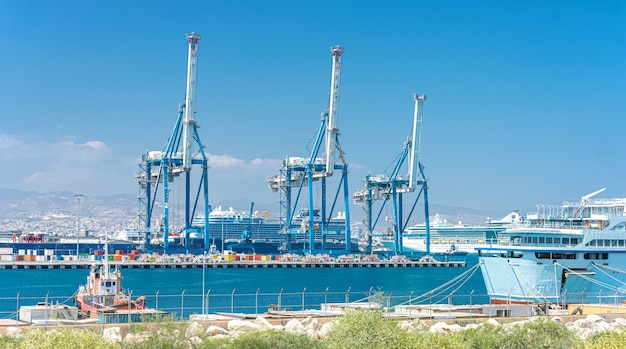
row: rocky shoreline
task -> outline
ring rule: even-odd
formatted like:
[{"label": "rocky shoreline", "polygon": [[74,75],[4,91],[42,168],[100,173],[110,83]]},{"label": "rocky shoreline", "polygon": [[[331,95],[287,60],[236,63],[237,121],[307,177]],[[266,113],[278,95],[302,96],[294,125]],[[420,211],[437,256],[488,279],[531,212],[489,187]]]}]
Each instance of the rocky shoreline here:
[{"label": "rocky shoreline", "polygon": [[[173,322],[167,324],[175,326],[176,337],[180,336],[193,347],[207,339],[228,338],[233,339],[244,333],[266,331],[283,331],[298,335],[306,335],[313,338],[324,339],[341,318],[330,319],[311,317],[300,319],[293,318],[276,324],[261,315],[253,320],[233,319],[226,321],[207,321]],[[435,333],[442,334],[479,328],[488,325],[509,329],[539,320],[546,320],[562,324],[580,339],[585,339],[594,334],[604,332],[626,330],[626,318],[616,315],[592,315],[573,317],[561,317],[557,316],[549,317],[534,317],[523,319],[500,318],[478,319],[463,324],[458,321],[451,323],[442,321],[408,320],[398,320],[397,326],[401,329],[408,332]],[[94,325],[91,330],[101,329],[102,338],[111,343],[136,343],[146,341],[153,333],[161,331],[160,326],[165,326],[164,323],[133,324],[124,324],[103,326],[99,325]],[[41,326],[30,326],[26,327],[6,326],[2,335],[18,337],[33,329],[45,329]],[[57,326],[44,328],[49,331],[55,331],[67,329],[75,329],[74,326]],[[81,329],[89,329],[85,326],[80,326]]]}]

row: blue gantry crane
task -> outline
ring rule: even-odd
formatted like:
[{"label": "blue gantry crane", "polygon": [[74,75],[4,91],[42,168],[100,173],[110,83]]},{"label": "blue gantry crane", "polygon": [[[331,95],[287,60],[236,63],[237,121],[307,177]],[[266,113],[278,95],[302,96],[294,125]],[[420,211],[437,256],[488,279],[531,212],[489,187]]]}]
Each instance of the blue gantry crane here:
[{"label": "blue gantry crane", "polygon": [[[150,248],[151,235],[157,234],[162,235],[163,241],[162,249],[166,252],[177,249],[182,250],[207,250],[209,246],[209,227],[208,220],[210,208],[208,197],[208,161],[198,133],[198,125],[195,120],[195,103],[198,45],[201,35],[193,33],[187,34],[188,52],[186,91],[184,102],[179,105],[179,114],[175,126],[162,151],[149,151],[143,155],[136,178],[140,186],[139,200],[140,204],[140,217],[146,236],[145,240],[146,247]],[[171,184],[180,177],[184,178],[184,226],[173,227],[170,223],[170,210],[175,209],[170,201]],[[192,226],[192,221],[197,211],[204,215],[204,225],[200,228]],[[162,220],[154,214],[158,207],[157,203],[159,197],[162,201]],[[192,177],[192,168],[201,168],[201,175]],[[162,196],[158,195],[161,186]],[[192,245],[192,239],[197,242]],[[192,193],[192,186],[196,188]]]},{"label": "blue gantry crane", "polygon": [[[294,157],[287,157],[284,161],[279,175],[271,177],[268,181],[270,188],[275,192],[280,192],[280,215],[283,227],[282,232],[285,236],[285,249],[293,252],[292,241],[305,234],[308,241],[307,246],[304,250],[308,253],[330,252],[327,245],[327,239],[331,236],[336,240],[338,233],[342,235],[344,249],[340,252],[350,252],[351,248],[348,182],[348,166],[338,140],[339,132],[337,118],[341,64],[341,60],[344,49],[340,46],[331,47],[332,59],[330,98],[328,109],[323,113],[320,126],[316,133],[315,139],[308,156]],[[345,224],[341,225],[343,232],[333,231],[332,216],[338,201],[343,193],[343,198],[345,217]],[[333,175],[334,170],[341,170],[341,178],[329,209],[327,206],[327,179]],[[307,196],[306,208],[299,213],[295,212],[304,190]],[[317,209],[314,197],[314,182],[319,184],[321,196]]]},{"label": "blue gantry crane", "polygon": [[[402,234],[422,194],[424,201],[426,232],[426,253],[430,254],[430,237],[428,203],[428,188],[422,165],[419,161],[423,107],[426,95],[414,94],[415,103],[412,134],[407,140],[390,173],[373,176],[367,175],[364,181],[364,188],[354,193],[353,198],[354,202],[362,207],[366,213],[363,220],[367,244],[366,250],[371,253],[372,245],[372,234],[380,218],[386,203],[391,199],[393,206],[393,212],[392,219],[394,243],[394,254],[403,254],[402,239]],[[419,192],[406,219],[404,219],[403,206],[403,194],[415,192],[419,188]],[[374,201],[382,201],[378,212],[375,216],[372,211]],[[408,173],[404,178],[400,172],[408,159]]]}]

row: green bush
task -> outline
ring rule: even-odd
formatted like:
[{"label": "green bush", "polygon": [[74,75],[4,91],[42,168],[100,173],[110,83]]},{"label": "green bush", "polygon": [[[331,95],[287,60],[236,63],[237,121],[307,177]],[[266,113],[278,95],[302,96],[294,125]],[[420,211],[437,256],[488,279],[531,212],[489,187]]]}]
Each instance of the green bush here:
[{"label": "green bush", "polygon": [[327,337],[324,341],[329,349],[336,349],[352,348],[365,349],[388,348],[401,348],[403,343],[409,335],[407,331],[400,329],[397,325],[397,321],[388,319],[383,316],[382,311],[377,310],[357,309],[356,310],[348,312],[337,321],[333,326]]},{"label": "green bush", "polygon": [[537,318],[523,323],[507,326],[495,326],[488,324],[484,324],[477,328],[463,331],[455,332],[454,335],[459,337],[464,344],[468,345],[467,348],[478,349],[486,348],[519,349],[567,349],[574,348],[581,343],[573,332],[569,331],[563,324],[541,318]]},{"label": "green bush", "polygon": [[618,331],[602,332],[589,337],[580,345],[580,348],[587,349],[619,349],[626,348],[626,332],[622,331]]},{"label": "green bush", "polygon": [[[322,342],[305,334],[293,334],[285,331],[267,330],[265,331],[244,333],[234,339],[228,348],[239,349],[289,349],[296,348],[319,349],[324,349],[326,348]],[[202,349],[209,349],[208,347]]]},{"label": "green bush", "polygon": [[84,349],[108,349],[117,348],[117,346],[104,340],[100,333],[87,330],[76,329],[48,330],[35,329],[37,330],[27,331],[16,338],[12,338],[6,342],[4,341],[10,337],[3,338],[0,342],[1,348],[22,349],[56,349],[61,348]]},{"label": "green bush", "polygon": [[485,323],[476,328],[444,333],[431,333],[427,331],[409,331],[399,328],[396,320],[384,317],[380,310],[354,310],[337,319],[326,339],[317,339],[304,334],[299,335],[277,330],[243,333],[234,338],[212,338],[199,334],[200,339],[195,343],[185,337],[185,330],[190,324],[178,322],[167,321],[157,324],[133,327],[133,332],[138,331],[148,336],[144,341],[119,344],[110,343],[103,339],[100,333],[83,329],[57,328],[47,331],[40,329],[25,331],[16,337],[0,336],[0,349],[54,349],[58,348],[87,349],[189,349],[279,349],[286,348],[329,349],[349,348],[364,349],[407,349],[430,348],[453,349],[609,349],[626,348],[626,332],[617,330],[595,334],[584,340],[580,340],[574,333],[568,330],[564,324],[540,318],[517,324],[498,326]]}]

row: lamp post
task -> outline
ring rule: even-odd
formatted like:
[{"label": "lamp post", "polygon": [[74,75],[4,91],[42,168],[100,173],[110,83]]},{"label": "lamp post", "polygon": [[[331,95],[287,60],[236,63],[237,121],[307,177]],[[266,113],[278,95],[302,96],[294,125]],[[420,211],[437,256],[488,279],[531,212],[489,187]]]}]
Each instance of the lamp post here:
[{"label": "lamp post", "polygon": [[204,251],[203,256],[203,260],[202,279],[202,314],[204,317],[205,313],[205,267],[207,251]]},{"label": "lamp post", "polygon": [[83,197],[84,196],[80,194],[76,194],[75,196],[77,201],[78,206],[77,225],[77,231],[76,235],[77,239],[76,246],[77,248],[76,253],[77,261],[79,257],[79,243],[80,227],[80,223],[81,205],[80,204]]}]

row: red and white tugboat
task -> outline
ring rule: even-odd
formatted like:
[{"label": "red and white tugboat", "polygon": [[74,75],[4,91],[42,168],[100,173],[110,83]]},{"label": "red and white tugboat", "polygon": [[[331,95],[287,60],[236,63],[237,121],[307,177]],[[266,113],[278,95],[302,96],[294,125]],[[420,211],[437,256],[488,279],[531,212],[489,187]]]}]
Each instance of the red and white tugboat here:
[{"label": "red and white tugboat", "polygon": [[97,318],[99,313],[113,313],[119,310],[144,310],[146,297],[142,296],[132,301],[130,295],[124,292],[121,284],[122,278],[121,273],[117,265],[113,267],[109,266],[108,262],[105,257],[102,265],[93,265],[90,270],[86,285],[79,286],[75,299],[80,311],[84,316]]}]

